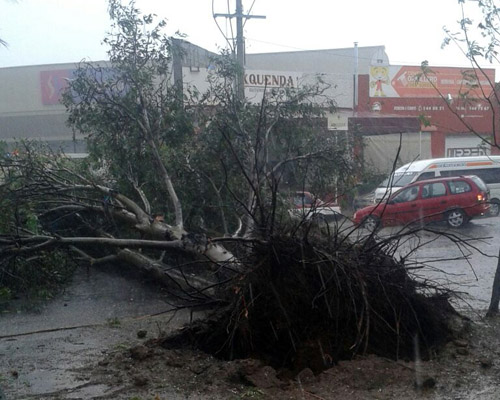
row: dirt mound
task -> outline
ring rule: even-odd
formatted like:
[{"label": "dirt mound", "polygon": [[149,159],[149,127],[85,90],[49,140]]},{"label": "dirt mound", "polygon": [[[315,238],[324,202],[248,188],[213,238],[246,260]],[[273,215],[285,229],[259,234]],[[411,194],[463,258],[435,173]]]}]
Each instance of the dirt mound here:
[{"label": "dirt mound", "polygon": [[411,279],[403,262],[397,261],[374,242],[366,241],[353,243],[348,240],[305,240],[287,236],[273,239],[271,244],[255,248],[249,272],[232,288],[233,298],[229,305],[205,320],[187,327],[178,335],[163,339],[162,345],[168,348],[190,345],[223,359],[256,358],[275,368],[289,370],[293,375],[307,367],[317,373],[343,360],[351,359],[358,354],[375,354],[394,359],[413,359],[416,350],[424,358],[452,337],[447,320],[456,314],[448,302],[448,293],[429,283],[423,284]]},{"label": "dirt mound", "polygon": [[475,315],[475,323],[463,323],[459,339],[450,342],[428,361],[397,361],[373,355],[357,356],[348,361],[340,361],[334,366],[316,375],[306,367],[291,378],[260,360],[250,359],[224,361],[196,350],[182,349],[167,349],[158,345],[160,339],[140,341],[130,348],[112,352],[86,370],[82,370],[82,375],[88,373],[89,382],[106,383],[116,388],[112,395],[99,397],[103,399],[129,399],[133,397],[159,399],[272,399],[333,399],[346,400],[387,399],[475,399],[490,400],[497,399],[497,388],[500,383],[500,364],[495,360],[500,339],[498,334],[500,319],[481,320]]}]

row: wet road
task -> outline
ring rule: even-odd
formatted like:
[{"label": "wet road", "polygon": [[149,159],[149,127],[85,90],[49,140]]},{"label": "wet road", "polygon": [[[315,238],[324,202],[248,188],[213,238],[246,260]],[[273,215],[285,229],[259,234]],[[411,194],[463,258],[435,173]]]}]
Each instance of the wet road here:
[{"label": "wet road", "polygon": [[[79,270],[75,276],[73,282],[62,295],[50,302],[42,309],[36,312],[23,312],[0,315],[0,399],[87,399],[107,395],[113,398],[113,392],[122,388],[98,384],[90,384],[87,374],[80,369],[89,363],[100,359],[104,353],[131,346],[179,326],[188,321],[189,315],[185,313],[161,313],[171,309],[165,297],[157,290],[141,284],[135,280],[96,270],[89,274],[84,270]],[[136,334],[140,329],[147,332],[146,339],[139,339]]]},{"label": "wet road", "polygon": [[[479,311],[486,310],[489,305],[493,280],[498,260],[500,245],[500,217],[475,219],[461,229],[452,229],[443,224],[433,225],[431,229],[439,232],[439,234],[423,231],[414,235],[406,236],[400,241],[401,246],[398,250],[398,255],[407,258],[407,265],[424,264],[423,268],[413,271],[414,275],[419,279],[432,280],[441,284],[447,288],[460,292],[460,298],[453,301],[455,307],[460,310],[468,310],[473,309]],[[382,237],[386,238],[401,231],[401,227],[383,228],[378,234]]]},{"label": "wet road", "polygon": [[[105,395],[113,397],[112,391],[121,389],[104,384],[90,384],[81,367],[98,358],[103,353],[142,342],[137,337],[137,330],[146,330],[149,338],[187,322],[189,317],[188,313],[178,313],[173,321],[169,321],[171,314],[151,315],[170,309],[170,305],[160,293],[133,280],[100,271],[94,271],[89,275],[82,269],[77,274],[72,285],[60,296],[37,313],[6,314],[0,316],[0,390],[4,390],[6,399],[36,398],[41,399],[88,399]],[[443,230],[448,236],[425,232],[405,238],[399,251],[400,256],[410,253],[409,260],[422,263],[427,266],[415,272],[420,279],[431,279],[465,294],[455,304],[458,309],[474,309],[481,312],[488,307],[500,243],[500,217],[474,220],[466,228],[458,230],[448,230],[443,226],[435,228]],[[399,228],[387,228],[378,233],[384,237],[397,232]],[[460,246],[453,242],[449,236],[467,241],[470,246]]]},{"label": "wet road", "polygon": [[[447,287],[464,293],[461,300],[456,302],[455,306],[459,309],[471,307],[475,310],[485,310],[489,307],[492,285],[497,265],[500,246],[500,217],[473,220],[465,228],[456,230],[443,229],[444,235],[440,236],[425,232],[419,238],[415,238],[408,246],[426,243],[415,253],[414,260],[424,263],[428,266],[419,274],[428,279],[433,279]],[[466,245],[454,242],[457,239],[465,240]]]},{"label": "wet road", "polygon": [[28,314],[22,313],[7,316],[9,323],[0,325],[0,336],[40,330],[105,323],[112,320],[132,316],[160,312],[170,308],[162,294],[125,277],[93,269],[89,274],[85,269],[79,269],[74,277],[73,284],[64,291],[62,295],[47,304],[40,310]]}]

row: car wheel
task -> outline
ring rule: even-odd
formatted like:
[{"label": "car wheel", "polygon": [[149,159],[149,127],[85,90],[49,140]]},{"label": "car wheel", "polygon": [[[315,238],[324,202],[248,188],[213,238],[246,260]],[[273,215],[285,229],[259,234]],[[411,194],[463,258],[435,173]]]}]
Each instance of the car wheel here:
[{"label": "car wheel", "polygon": [[500,201],[499,201],[495,199],[490,202],[490,206],[489,210],[488,215],[494,217],[498,216],[500,213]]},{"label": "car wheel", "polygon": [[468,220],[466,214],[460,209],[456,209],[449,211],[446,215],[446,221],[449,226],[453,228],[457,228],[461,227],[466,224]]},{"label": "car wheel", "polygon": [[375,216],[371,215],[368,215],[363,221],[362,226],[366,229],[370,231],[374,231],[378,229],[380,226],[380,219]]}]

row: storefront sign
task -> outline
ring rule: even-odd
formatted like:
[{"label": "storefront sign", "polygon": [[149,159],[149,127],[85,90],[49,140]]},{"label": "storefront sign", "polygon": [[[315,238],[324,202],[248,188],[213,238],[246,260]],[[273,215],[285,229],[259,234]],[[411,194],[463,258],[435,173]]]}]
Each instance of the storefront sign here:
[{"label": "storefront sign", "polygon": [[468,148],[448,148],[447,151],[447,157],[459,157],[476,156],[480,156],[489,155],[489,151],[486,150],[488,149],[477,147],[472,147]]},{"label": "storefront sign", "polygon": [[468,96],[474,98],[483,98],[491,94],[495,79],[495,69],[485,69],[476,75],[476,71],[469,69],[445,67],[430,67],[425,74],[420,66],[385,66],[375,65],[370,68],[370,97],[380,98],[385,97],[401,97],[424,98],[449,97],[451,101],[467,91]]},{"label": "storefront sign", "polygon": [[447,135],[445,140],[446,150],[446,157],[460,157],[471,156],[490,155],[490,146],[491,136],[480,137],[476,135],[467,133],[452,135]]},{"label": "storefront sign", "polygon": [[247,70],[244,77],[244,82],[245,88],[262,88],[260,89],[269,88],[269,89],[276,88],[298,88],[300,80],[303,74],[295,72],[267,71],[251,70]]},{"label": "storefront sign", "polygon": [[291,75],[268,74],[256,73],[246,73],[244,83],[246,87],[253,86],[267,87],[296,88],[298,84],[298,78]]},{"label": "storefront sign", "polygon": [[73,75],[73,69],[65,69],[61,70],[56,70],[40,71],[40,78],[42,101],[42,105],[55,105],[60,103],[61,95],[64,89],[67,87],[69,79],[71,79]]}]

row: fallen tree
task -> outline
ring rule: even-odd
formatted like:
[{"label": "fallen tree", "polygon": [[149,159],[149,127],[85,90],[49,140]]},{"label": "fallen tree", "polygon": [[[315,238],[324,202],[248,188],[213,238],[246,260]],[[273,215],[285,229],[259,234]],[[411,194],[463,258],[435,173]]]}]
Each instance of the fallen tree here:
[{"label": "fallen tree", "polygon": [[316,354],[314,369],[360,352],[371,351],[393,357],[410,356],[416,334],[427,352],[447,339],[446,317],[454,315],[447,302],[447,290],[411,280],[404,262],[396,262],[389,246],[398,246],[398,241],[378,241],[371,235],[361,240],[335,226],[319,226],[314,219],[292,219],[289,213],[291,190],[332,193],[352,177],[355,165],[349,143],[321,128],[325,111],[334,104],[323,97],[325,87],[320,76],[315,84],[278,91],[265,91],[262,101],[255,105],[233,95],[235,66],[229,57],[212,60],[217,70],[208,93],[198,99],[187,99],[172,84],[169,68],[174,43],[160,33],[164,22],[147,31],[154,18],[140,15],[138,10],[110,0],[110,15],[115,22],[113,34],[105,40],[110,46],[110,64],[81,63],[64,96],[71,126],[88,138],[89,158],[78,163],[30,143],[23,143],[18,155],[0,160],[3,179],[0,200],[5,214],[1,216],[0,267],[6,276],[19,265],[19,260],[29,263],[55,250],[82,266],[112,264],[120,268],[133,267],[165,285],[178,307],[204,307],[214,311],[208,330],[189,331],[202,348],[229,357],[259,356],[275,363],[304,365],[296,359],[309,360],[308,352]]},{"label": "fallen tree", "polygon": [[[48,158],[27,150],[22,158],[6,161],[2,164],[7,183],[2,186],[2,200],[6,209],[14,210],[11,233],[0,238],[0,263],[4,268],[14,259],[32,260],[56,249],[80,264],[97,267],[105,263],[136,268],[169,288],[177,307],[209,307],[212,311],[207,319],[186,329],[181,335],[161,341],[166,346],[190,343],[224,358],[259,357],[276,366],[286,366],[296,372],[307,366],[317,372],[342,359],[351,358],[356,354],[370,352],[394,358],[412,358],[416,340],[424,356],[438,348],[452,336],[448,321],[456,316],[448,301],[450,292],[431,282],[414,280],[409,273],[409,268],[404,261],[396,261],[395,252],[403,241],[415,232],[405,230],[384,239],[370,235],[358,237],[357,229],[338,221],[333,225],[319,223],[313,219],[296,220],[288,219],[276,226],[273,234],[265,237],[208,237],[202,234],[183,234],[178,240],[167,223],[145,213],[139,205],[124,195],[92,181],[71,169],[64,158]],[[217,261],[206,254],[215,246],[222,255],[226,251],[229,258]],[[34,230],[28,221],[37,220]]]}]

